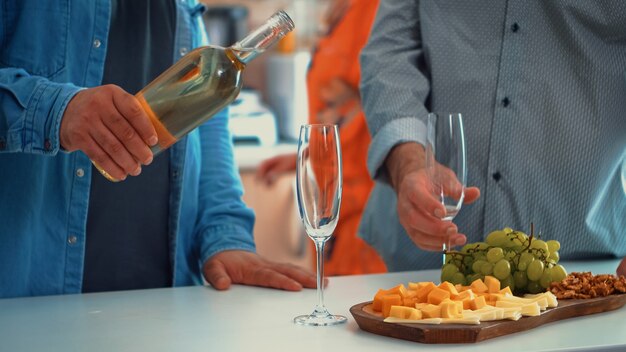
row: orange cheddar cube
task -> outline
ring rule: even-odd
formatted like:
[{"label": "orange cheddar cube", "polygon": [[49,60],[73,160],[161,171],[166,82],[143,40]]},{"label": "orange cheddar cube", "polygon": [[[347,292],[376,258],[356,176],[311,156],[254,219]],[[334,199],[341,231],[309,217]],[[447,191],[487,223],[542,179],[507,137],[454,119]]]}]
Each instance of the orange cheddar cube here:
[{"label": "orange cheddar cube", "polygon": [[439,288],[447,291],[450,292],[450,295],[452,298],[458,295],[459,293],[453,284],[449,283],[451,282],[444,281],[437,287]]},{"label": "orange cheddar cube", "polygon": [[498,292],[501,294],[507,295],[511,295],[511,296],[513,295],[511,290],[509,286],[507,286],[503,288]]},{"label": "orange cheddar cube", "polygon": [[441,303],[441,317],[444,318],[461,318],[462,316],[462,310],[457,303],[458,302],[452,301],[445,301]]},{"label": "orange cheddar cube", "polygon": [[487,292],[492,293],[498,293],[500,290],[500,281],[496,278],[492,276],[485,276],[484,284],[486,285],[488,289]]},{"label": "orange cheddar cube", "polygon": [[413,309],[411,312],[410,316],[406,319],[414,320],[418,320],[422,319],[422,313],[421,311],[417,309]]},{"label": "orange cheddar cube", "polygon": [[496,306],[496,303],[498,299],[497,296],[493,295],[486,295],[484,296],[486,301],[487,305]]},{"label": "orange cheddar cube", "polygon": [[397,306],[393,305],[395,306],[391,306],[389,316],[403,319],[407,319],[411,316],[413,311],[417,311],[417,309],[410,307],[401,306]]},{"label": "orange cheddar cube", "polygon": [[418,301],[423,303],[427,302],[427,300],[428,294],[437,286],[432,282],[427,282],[426,284],[416,290]]},{"label": "orange cheddar cube", "polygon": [[458,302],[461,302],[463,306],[463,310],[472,310],[472,300],[465,300],[461,301]]},{"label": "orange cheddar cube", "polygon": [[477,294],[481,293],[485,293],[488,292],[488,288],[485,284],[481,279],[477,279],[473,281],[470,286],[473,292]]},{"label": "orange cheddar cube", "polygon": [[478,296],[471,300],[471,304],[470,306],[472,310],[477,310],[486,306],[487,305],[486,302],[485,296]]},{"label": "orange cheddar cube", "polygon": [[382,297],[387,294],[387,290],[381,289],[379,289],[375,295],[373,301],[372,305],[372,309],[377,312],[381,312],[382,310]]},{"label": "orange cheddar cube", "polygon": [[430,284],[432,284],[432,282],[409,282],[408,284],[408,288],[412,290],[418,290]]},{"label": "orange cheddar cube", "polygon": [[407,290],[404,284],[400,284],[398,285],[393,287],[387,290],[386,289],[387,294],[398,294],[403,297],[407,294]]},{"label": "orange cheddar cube", "polygon": [[472,288],[469,286],[465,286],[460,284],[456,284],[455,287],[459,293],[467,290],[469,290]]},{"label": "orange cheddar cube", "polygon": [[431,304],[437,305],[439,304],[446,299],[450,299],[450,292],[437,287],[434,287],[430,292],[427,297],[427,302]]},{"label": "orange cheddar cube", "polygon": [[458,296],[454,299],[457,301],[462,303],[462,307],[466,310],[471,309],[471,301],[476,297],[473,292],[472,290],[466,290],[461,292],[460,292]]},{"label": "orange cheddar cube", "polygon": [[420,303],[418,302],[418,298],[415,296],[408,296],[402,298],[402,305],[408,307],[414,307],[416,303]]},{"label": "orange cheddar cube", "polygon": [[475,298],[475,296],[476,296],[472,290],[464,290],[466,291],[462,291],[453,299],[458,301],[471,300]]},{"label": "orange cheddar cube", "polygon": [[398,288],[398,295],[399,293],[401,297],[406,297],[408,294],[408,292],[404,284],[400,284],[401,285],[397,286]]},{"label": "orange cheddar cube", "polygon": [[401,306],[402,304],[402,297],[398,294],[387,294],[382,297],[382,310],[383,316],[384,318],[388,317],[392,306]]},{"label": "orange cheddar cube", "polygon": [[440,318],[441,316],[441,307],[438,305],[429,304],[421,308],[422,316],[423,319],[430,318]]},{"label": "orange cheddar cube", "polygon": [[393,294],[397,294],[402,297],[407,296],[408,292],[403,284],[401,284],[387,290],[383,289],[379,289],[374,297],[372,305],[372,309],[377,312],[382,312],[382,298],[386,295]]}]

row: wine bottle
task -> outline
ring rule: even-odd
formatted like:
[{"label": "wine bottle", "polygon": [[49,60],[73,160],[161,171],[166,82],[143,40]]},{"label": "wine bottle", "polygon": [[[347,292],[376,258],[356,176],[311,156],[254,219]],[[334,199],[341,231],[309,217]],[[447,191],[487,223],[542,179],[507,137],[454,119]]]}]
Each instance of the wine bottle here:
[{"label": "wine bottle", "polygon": [[[239,41],[227,48],[216,46],[202,46],[188,53],[135,95],[147,114],[157,133],[158,143],[151,148],[154,155],[164,150],[231,103],[238,95],[242,87],[242,74],[247,64],[288,33],[293,30],[294,24],[290,17],[282,10],[273,15],[261,26]],[[115,182],[116,180],[98,165],[94,163],[97,169],[108,179]]]}]

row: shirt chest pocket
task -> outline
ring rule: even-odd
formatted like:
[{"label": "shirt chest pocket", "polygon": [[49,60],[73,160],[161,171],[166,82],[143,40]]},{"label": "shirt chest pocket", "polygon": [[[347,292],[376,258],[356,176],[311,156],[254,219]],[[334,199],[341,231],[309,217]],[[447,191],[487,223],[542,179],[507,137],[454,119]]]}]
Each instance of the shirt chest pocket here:
[{"label": "shirt chest pocket", "polygon": [[0,67],[24,68],[29,74],[52,78],[66,66],[67,47],[70,15],[70,0],[43,1],[37,0],[4,0],[0,5]]}]

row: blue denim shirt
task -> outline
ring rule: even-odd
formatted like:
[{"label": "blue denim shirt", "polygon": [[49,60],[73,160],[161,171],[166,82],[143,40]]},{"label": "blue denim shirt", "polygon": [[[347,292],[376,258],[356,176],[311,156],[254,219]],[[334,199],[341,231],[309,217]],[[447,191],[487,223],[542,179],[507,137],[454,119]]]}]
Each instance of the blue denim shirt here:
[{"label": "blue denim shirt", "polygon": [[[34,0],[6,1],[0,10],[0,297],[77,293],[81,292],[91,167],[90,160],[81,152],[66,153],[60,149],[59,136],[60,121],[69,101],[81,88],[99,85],[102,78],[110,19],[110,4],[108,0],[75,1],[63,0],[44,2]],[[175,286],[202,284],[201,267],[209,257],[221,251],[234,249],[255,251],[252,233],[254,214],[241,200],[243,191],[234,161],[227,115],[225,110],[192,132],[169,149],[171,163],[170,230],[173,282]],[[196,0],[176,0],[177,24],[174,55],[176,60],[192,48],[207,42]]]}]

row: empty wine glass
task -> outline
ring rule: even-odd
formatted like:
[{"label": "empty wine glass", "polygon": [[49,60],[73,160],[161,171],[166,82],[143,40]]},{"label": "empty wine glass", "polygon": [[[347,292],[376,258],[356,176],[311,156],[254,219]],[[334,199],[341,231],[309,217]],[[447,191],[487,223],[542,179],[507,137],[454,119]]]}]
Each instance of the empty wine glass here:
[{"label": "empty wine glass", "polygon": [[342,169],[339,133],[336,125],[328,124],[315,124],[311,125],[303,125],[300,130],[296,171],[297,181],[297,197],[300,215],[307,235],[314,241],[317,255],[317,296],[318,302],[312,314],[294,317],[294,322],[298,324],[319,326],[340,324],[346,322],[346,317],[330,314],[324,304],[323,291],[323,257],[324,244],[331,236],[336,226],[338,220],[342,191]]},{"label": "empty wine glass", "polygon": [[[444,206],[446,211],[442,220],[451,222],[460,210],[463,203],[467,172],[466,167],[466,156],[462,114],[458,113],[432,113],[428,115],[426,149],[426,166],[433,193]],[[447,237],[443,243],[444,261],[445,265],[445,252],[451,247]]]}]

